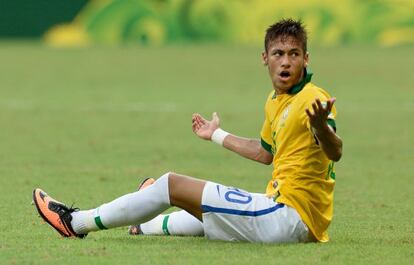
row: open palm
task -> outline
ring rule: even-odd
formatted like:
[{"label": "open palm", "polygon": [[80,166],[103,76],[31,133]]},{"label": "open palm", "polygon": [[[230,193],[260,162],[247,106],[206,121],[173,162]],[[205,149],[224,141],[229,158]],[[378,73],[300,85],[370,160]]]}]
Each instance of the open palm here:
[{"label": "open palm", "polygon": [[326,126],[326,122],[334,104],[336,100],[335,98],[331,98],[327,101],[325,105],[317,98],[312,104],[313,113],[308,109],[305,110],[307,115],[309,118],[310,125],[311,125],[313,129],[318,130],[323,129],[324,126]]},{"label": "open palm", "polygon": [[193,114],[192,119],[192,129],[195,134],[201,138],[207,140],[211,140],[211,137],[213,133],[219,126],[219,118],[216,112],[214,112],[212,116],[212,120],[211,121],[207,120],[199,114],[197,113]]}]

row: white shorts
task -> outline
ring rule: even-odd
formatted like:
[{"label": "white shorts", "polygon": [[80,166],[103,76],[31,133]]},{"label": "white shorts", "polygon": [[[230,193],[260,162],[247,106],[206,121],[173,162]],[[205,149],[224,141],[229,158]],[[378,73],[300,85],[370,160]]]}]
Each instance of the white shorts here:
[{"label": "white shorts", "polygon": [[295,243],[308,241],[308,228],[302,221],[296,210],[286,205],[277,203],[263,194],[251,193],[231,187],[227,187],[213,182],[207,182],[203,191],[202,199],[203,221],[204,232],[206,237],[213,240],[236,241],[243,241],[269,243]]}]

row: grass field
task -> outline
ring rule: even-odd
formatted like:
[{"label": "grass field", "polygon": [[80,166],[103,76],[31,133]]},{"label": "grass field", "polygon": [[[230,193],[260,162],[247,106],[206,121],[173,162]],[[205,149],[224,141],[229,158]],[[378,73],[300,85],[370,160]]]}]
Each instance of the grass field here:
[{"label": "grass field", "polygon": [[168,171],[174,171],[262,193],[271,172],[271,167],[247,161],[210,143],[199,140],[191,132],[191,114],[196,111],[208,116],[214,111],[219,111],[224,129],[245,137],[258,137],[263,117],[263,104],[271,86],[265,69],[259,59],[260,49],[210,45],[160,48],[140,48],[136,47],[79,49],[71,50],[46,48],[39,44],[4,42],[0,44],[0,157],[1,214],[0,223],[0,264],[320,264],[414,264],[414,192],[413,188],[414,156],[414,76],[412,72],[414,47],[388,49],[356,47],[311,50],[311,65],[315,82],[337,97],[338,116],[337,121],[338,131],[344,142],[344,157],[337,165],[334,220],[329,230],[332,241],[324,244],[273,245],[215,242],[202,238],[127,236],[125,228],[90,234],[85,240],[62,239],[38,218],[30,199],[33,188],[40,187],[64,202],[83,208],[91,208],[135,189],[138,180],[146,176],[158,176]]}]

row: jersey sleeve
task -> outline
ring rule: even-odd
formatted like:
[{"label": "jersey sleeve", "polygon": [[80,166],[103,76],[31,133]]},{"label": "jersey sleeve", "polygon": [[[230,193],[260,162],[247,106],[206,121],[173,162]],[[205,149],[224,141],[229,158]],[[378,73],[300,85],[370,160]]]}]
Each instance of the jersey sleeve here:
[{"label": "jersey sleeve", "polygon": [[264,149],[270,153],[272,153],[272,149],[271,142],[272,142],[271,137],[271,131],[270,124],[266,118],[265,120],[262,127],[261,134],[261,144]]},{"label": "jersey sleeve", "polygon": [[272,144],[271,130],[271,126],[270,121],[268,118],[268,116],[265,110],[265,118],[262,127],[260,135],[261,135],[261,144],[263,148],[267,151],[272,154],[272,147],[271,142]]},{"label": "jersey sleeve", "polygon": [[334,130],[336,133],[336,120],[335,122],[336,116],[336,109],[335,104],[332,108],[331,112],[328,116],[327,122]]}]

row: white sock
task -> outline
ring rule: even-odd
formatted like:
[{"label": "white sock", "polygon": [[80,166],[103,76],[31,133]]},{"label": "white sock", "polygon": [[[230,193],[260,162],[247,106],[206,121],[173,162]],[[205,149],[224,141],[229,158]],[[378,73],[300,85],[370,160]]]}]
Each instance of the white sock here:
[{"label": "white sock", "polygon": [[160,215],[149,221],[140,225],[141,230],[143,234],[150,235],[168,235],[191,236],[200,236],[204,235],[203,223],[196,218],[194,216],[183,210],[177,211],[170,214],[164,215]]},{"label": "white sock", "polygon": [[85,234],[89,232],[94,231],[146,222],[152,219],[170,207],[168,180],[169,173],[162,176],[150,186],[137,192],[131,193],[118,198],[95,209],[84,211],[80,211],[72,213],[73,218],[71,222],[72,227],[77,234]]},{"label": "white sock", "polygon": [[140,228],[144,235],[162,235],[164,234],[163,229],[163,224],[164,218],[168,215],[159,215],[147,222],[140,225]]},{"label": "white sock", "polygon": [[71,224],[74,231],[78,234],[82,234],[87,233],[86,231],[90,228],[97,228],[96,224],[94,219],[96,215],[96,213],[95,215],[96,209],[91,209],[93,210],[89,210],[74,212],[72,214],[72,219]]}]

